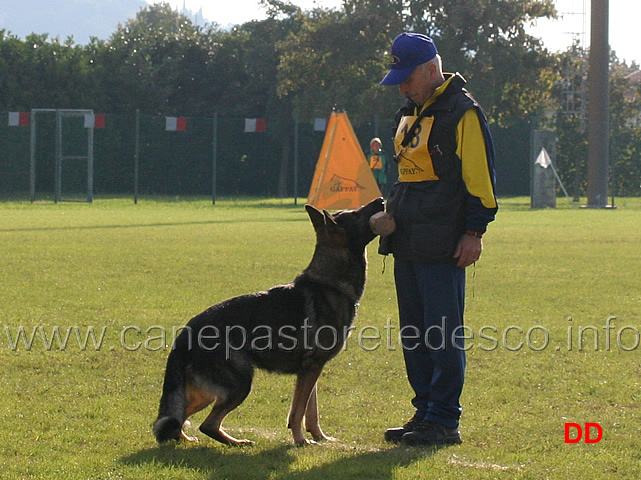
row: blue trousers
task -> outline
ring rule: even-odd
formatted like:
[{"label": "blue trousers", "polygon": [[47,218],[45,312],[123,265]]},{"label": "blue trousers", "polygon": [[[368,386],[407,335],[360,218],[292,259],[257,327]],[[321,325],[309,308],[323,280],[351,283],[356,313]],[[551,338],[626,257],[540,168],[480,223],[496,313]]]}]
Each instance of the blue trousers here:
[{"label": "blue trousers", "polygon": [[453,264],[423,264],[395,258],[394,268],[403,352],[409,382],[415,394],[412,402],[418,413],[426,419],[450,428],[457,428],[462,409],[459,402],[464,382],[465,356],[462,327],[463,323],[465,288],[465,270]]}]

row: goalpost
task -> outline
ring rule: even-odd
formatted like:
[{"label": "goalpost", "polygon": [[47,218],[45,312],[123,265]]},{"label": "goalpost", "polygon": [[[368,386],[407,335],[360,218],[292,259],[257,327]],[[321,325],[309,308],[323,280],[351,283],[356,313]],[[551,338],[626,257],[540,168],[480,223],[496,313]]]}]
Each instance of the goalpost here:
[{"label": "goalpost", "polygon": [[[91,203],[93,199],[93,165],[94,157],[93,153],[94,133],[94,115],[93,110],[83,109],[32,109],[31,113],[30,162],[30,196],[32,204],[36,197],[36,149],[38,128],[37,123],[38,114],[55,114],[55,156],[54,179],[54,199],[56,203],[63,201],[80,201],[76,199],[63,197],[63,172],[69,171],[73,173],[78,167],[78,162],[86,163],[87,172],[86,179],[86,200],[79,200]],[[62,127],[66,125],[64,132],[68,130],[76,134],[80,131],[78,119],[82,120],[82,126],[86,132],[87,144],[86,151],[67,154],[65,139]],[[76,124],[70,126],[69,121]]]}]

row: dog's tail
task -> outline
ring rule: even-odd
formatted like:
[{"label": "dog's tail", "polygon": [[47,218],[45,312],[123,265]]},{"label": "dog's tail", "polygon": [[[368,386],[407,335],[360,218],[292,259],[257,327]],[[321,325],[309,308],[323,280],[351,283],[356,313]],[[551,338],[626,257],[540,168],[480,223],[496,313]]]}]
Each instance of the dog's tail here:
[{"label": "dog's tail", "polygon": [[170,354],[167,363],[162,396],[160,402],[158,417],[153,426],[153,432],[158,442],[161,443],[171,440],[180,439],[184,421],[186,402],[186,391],[185,387],[186,379],[185,369],[186,365],[185,357],[185,353],[179,349],[174,348]]}]

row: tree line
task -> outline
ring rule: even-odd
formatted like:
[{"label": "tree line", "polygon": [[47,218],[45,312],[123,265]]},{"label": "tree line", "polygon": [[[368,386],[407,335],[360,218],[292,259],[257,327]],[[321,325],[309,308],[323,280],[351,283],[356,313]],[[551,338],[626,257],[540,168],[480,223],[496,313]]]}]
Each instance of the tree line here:
[{"label": "tree line", "polygon": [[[584,192],[586,145],[583,115],[567,108],[569,83],[582,81],[584,57],[571,49],[559,55],[548,52],[539,39],[527,34],[526,26],[537,19],[557,15],[551,0],[344,0],[341,10],[316,9],[305,11],[283,0],[263,0],[268,18],[224,29],[214,23],[200,26],[165,3],[145,7],[122,25],[106,40],[94,38],[86,45],[76,45],[72,37],[62,40],[34,32],[22,40],[6,30],[0,30],[0,111],[27,111],[33,108],[86,108],[115,115],[139,110],[150,115],[174,115],[211,116],[213,111],[221,115],[267,118],[284,127],[271,129],[278,158],[276,170],[287,171],[286,163],[291,161],[292,118],[302,121],[325,116],[334,108],[347,110],[355,126],[379,117],[386,126],[401,101],[396,89],[377,85],[387,68],[392,39],[402,31],[422,31],[435,39],[447,71],[459,71],[467,78],[472,92],[486,110],[494,129],[510,129],[519,126],[556,129],[558,140],[558,169],[564,181]],[[611,108],[612,148],[616,163],[615,190],[620,196],[641,194],[641,89],[626,77],[639,67],[621,62],[612,54]],[[515,159],[498,158],[509,165]],[[529,168],[519,163],[514,169]]]}]

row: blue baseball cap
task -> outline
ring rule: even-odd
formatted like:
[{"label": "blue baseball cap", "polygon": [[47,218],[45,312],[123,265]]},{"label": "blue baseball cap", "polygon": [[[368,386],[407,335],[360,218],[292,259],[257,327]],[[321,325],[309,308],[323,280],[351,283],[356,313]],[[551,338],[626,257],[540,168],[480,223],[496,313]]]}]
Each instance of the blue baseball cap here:
[{"label": "blue baseball cap", "polygon": [[392,61],[390,65],[390,70],[380,83],[383,85],[398,85],[407,79],[412,73],[416,67],[431,60],[437,55],[438,51],[432,39],[426,35],[414,33],[402,33],[396,37],[393,43],[391,51]]}]

